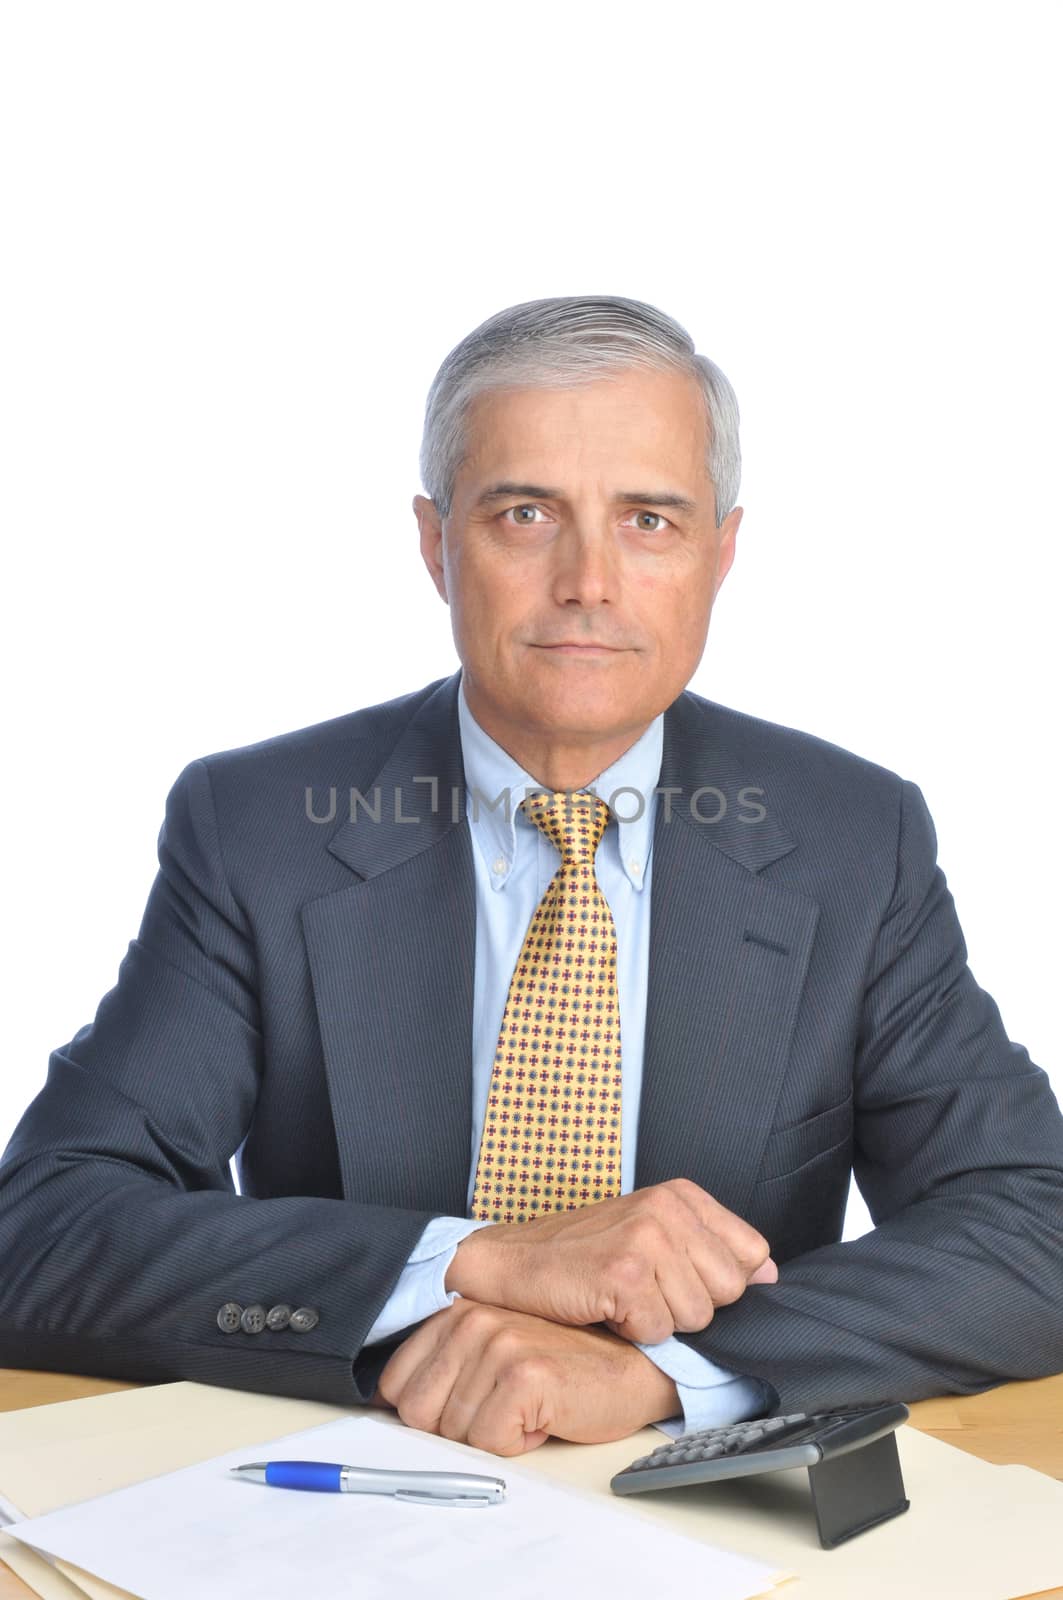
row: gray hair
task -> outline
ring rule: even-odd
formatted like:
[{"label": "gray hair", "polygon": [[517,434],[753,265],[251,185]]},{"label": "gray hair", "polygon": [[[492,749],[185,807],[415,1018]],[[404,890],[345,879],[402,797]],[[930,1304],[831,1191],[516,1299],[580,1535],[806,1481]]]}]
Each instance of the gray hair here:
[{"label": "gray hair", "polygon": [[698,380],[704,398],[709,425],[708,473],[715,489],[717,527],[736,503],[740,481],[739,410],[734,390],[723,372],[709,358],[695,353],[694,341],[680,324],[650,303],[613,296],[565,296],[524,302],[495,313],[467,335],[445,358],[429,389],[419,461],[422,483],[442,519],[450,514],[456,477],[467,451],[466,426],[470,405],[480,393],[501,388],[576,386],[622,368],[641,367],[682,372]]}]

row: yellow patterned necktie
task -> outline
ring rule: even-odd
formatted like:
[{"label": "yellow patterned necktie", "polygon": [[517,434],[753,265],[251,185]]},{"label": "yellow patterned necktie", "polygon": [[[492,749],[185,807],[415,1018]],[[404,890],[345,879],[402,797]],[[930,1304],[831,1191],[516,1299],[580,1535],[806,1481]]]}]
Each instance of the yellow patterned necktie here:
[{"label": "yellow patterned necktie", "polygon": [[621,1079],[616,937],[613,917],[595,876],[594,857],[611,815],[608,805],[589,792],[543,792],[522,800],[520,808],[558,849],[563,859],[532,918],[509,987],[489,1088],[470,1215],[477,1220],[518,1223],[548,1212],[572,1209],[621,1194]]}]

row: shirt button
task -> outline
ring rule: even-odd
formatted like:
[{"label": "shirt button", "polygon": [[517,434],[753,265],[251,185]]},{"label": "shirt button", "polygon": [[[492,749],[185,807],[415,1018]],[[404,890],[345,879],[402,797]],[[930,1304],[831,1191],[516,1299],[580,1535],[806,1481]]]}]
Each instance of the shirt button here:
[{"label": "shirt button", "polygon": [[628,868],[633,874],[638,875],[641,871],[641,864],[637,859],[633,858],[628,860]]},{"label": "shirt button", "polygon": [[292,1312],[290,1320],[290,1326],[293,1332],[304,1333],[313,1329],[319,1321],[319,1315],[316,1309],[308,1307],[301,1307]]},{"label": "shirt button", "polygon": [[237,1302],[226,1302],[218,1311],[216,1321],[220,1330],[225,1333],[233,1333],[240,1328],[243,1308]]},{"label": "shirt button", "polygon": [[260,1334],[266,1326],[266,1308],[258,1303],[244,1309],[240,1319],[240,1326],[247,1334]]},{"label": "shirt button", "polygon": [[506,869],[506,860],[502,857],[498,857],[494,862],[492,868],[493,872],[497,875],[501,875]]}]

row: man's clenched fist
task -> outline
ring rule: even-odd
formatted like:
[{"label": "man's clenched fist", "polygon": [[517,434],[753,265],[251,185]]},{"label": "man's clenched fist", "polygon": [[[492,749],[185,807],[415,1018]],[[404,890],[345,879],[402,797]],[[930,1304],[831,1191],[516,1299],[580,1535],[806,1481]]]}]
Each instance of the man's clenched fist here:
[{"label": "man's clenched fist", "polygon": [[575,1442],[598,1443],[624,1438],[651,1422],[682,1413],[674,1383],[634,1346],[599,1328],[570,1328],[533,1316],[461,1299],[428,1318],[393,1354],[381,1373],[374,1398],[393,1406],[407,1425],[507,1457],[528,1452],[552,1435]]},{"label": "man's clenched fist", "polygon": [[678,1332],[700,1331],[710,1323],[715,1307],[735,1302],[750,1284],[774,1283],[779,1275],[765,1239],[752,1227],[688,1179],[673,1180],[569,1211],[552,1212],[519,1224],[498,1224],[476,1230],[461,1241],[446,1274],[445,1286],[466,1298],[527,1313],[578,1328],[601,1323],[627,1341],[654,1344]]}]

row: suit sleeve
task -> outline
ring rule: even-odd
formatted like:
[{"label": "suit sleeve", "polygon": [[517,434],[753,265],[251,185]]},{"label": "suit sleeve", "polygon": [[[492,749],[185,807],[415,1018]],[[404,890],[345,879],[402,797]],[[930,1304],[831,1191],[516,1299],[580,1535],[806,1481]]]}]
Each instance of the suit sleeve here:
[{"label": "suit sleeve", "polygon": [[[159,867],[139,930],[92,1022],[51,1054],[46,1084],[22,1116],[0,1165],[0,1364],[160,1382],[179,1379],[351,1405],[367,1402],[397,1341],[361,1347],[433,1214],[305,1196],[262,1199],[236,1195],[228,1163],[247,1133],[256,1101],[263,1056],[253,934],[225,879],[207,766],[193,760],[171,787],[159,840]],[[311,1308],[318,1320],[308,1331],[224,1332],[217,1313],[227,1303]]]},{"label": "suit sleeve", "polygon": [[676,1337],[724,1366],[766,1380],[775,1391],[774,1413],[979,1392],[1010,1379],[1031,1379],[1063,1371],[1063,1117],[1046,1075],[1005,1032],[997,1005],[975,982],[950,892],[936,860],[936,833],[920,790],[902,783],[896,877],[867,975],[854,1066],[854,1174],[876,1227],[860,1239],[826,1245],[783,1263],[777,1284],[752,1286],[735,1304],[719,1309],[706,1329]]}]

